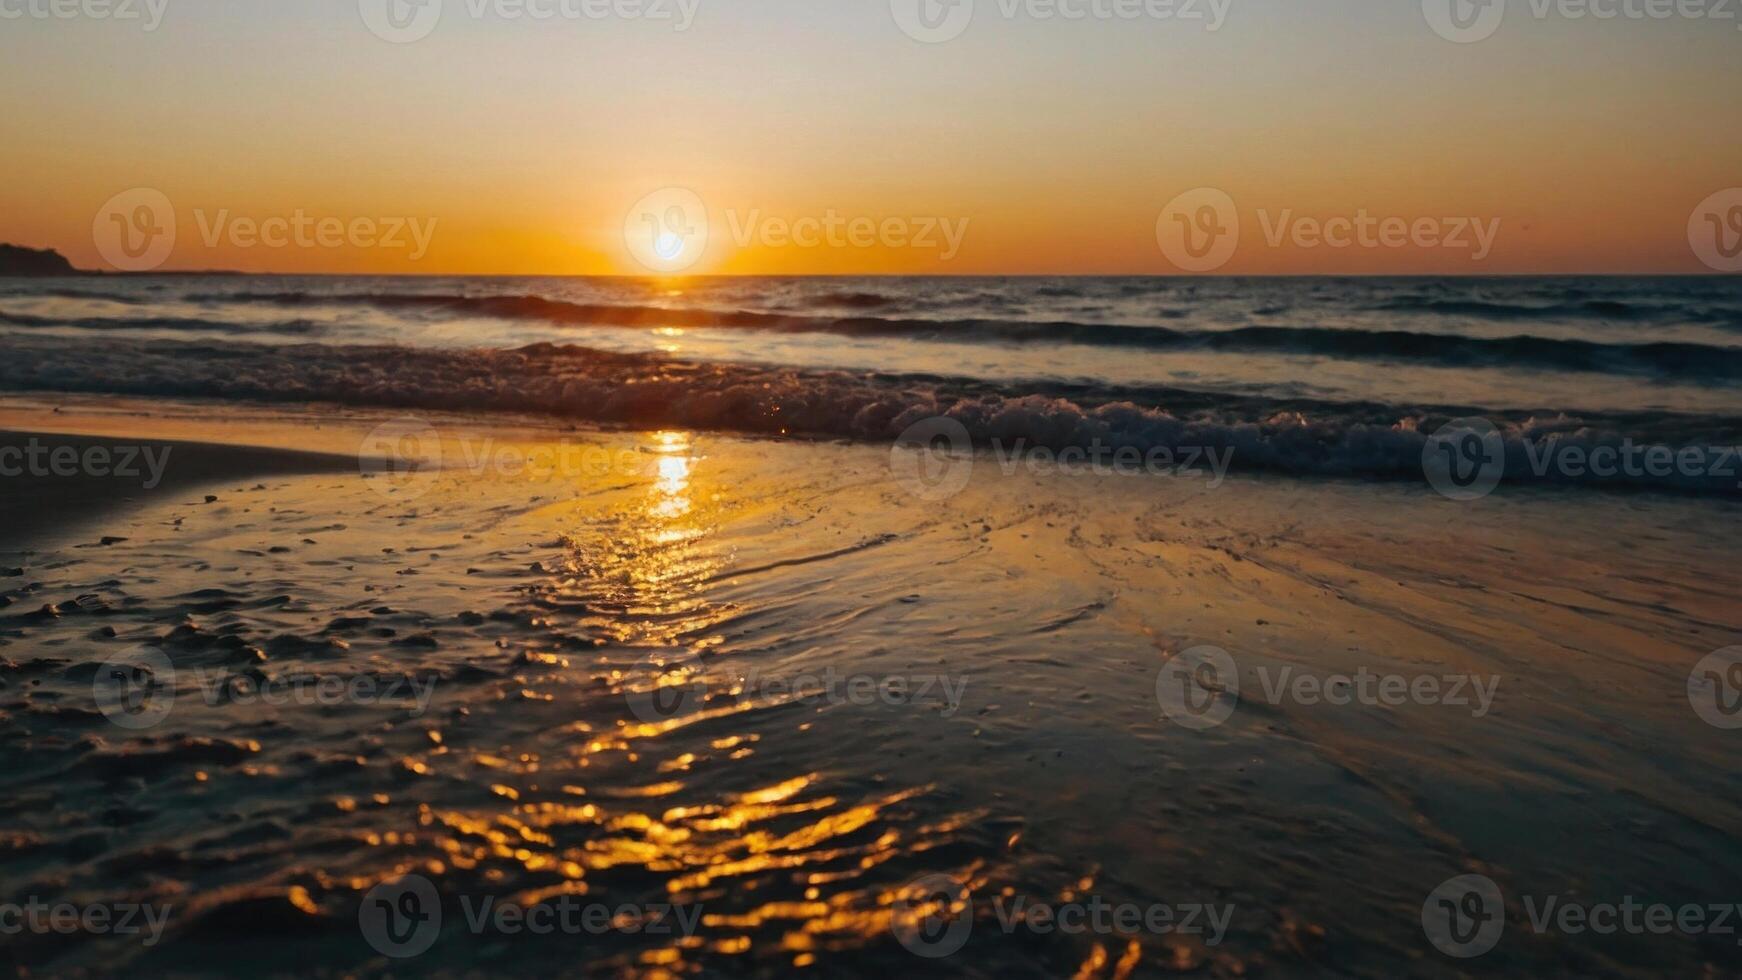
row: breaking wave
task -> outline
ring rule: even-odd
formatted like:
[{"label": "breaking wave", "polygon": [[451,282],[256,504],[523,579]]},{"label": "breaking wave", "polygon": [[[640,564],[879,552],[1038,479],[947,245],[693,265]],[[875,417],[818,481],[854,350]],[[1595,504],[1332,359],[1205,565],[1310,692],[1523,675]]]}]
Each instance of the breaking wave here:
[{"label": "breaking wave", "polygon": [[[1427,332],[1298,326],[1253,326],[1206,330],[1101,323],[982,319],[927,319],[863,316],[820,316],[754,311],[579,303],[533,295],[483,296],[401,293],[321,294],[284,292],[211,294],[190,297],[191,301],[260,302],[288,307],[354,305],[448,316],[473,316],[583,326],[636,327],[694,327],[968,342],[1073,344],[1148,350],[1294,354],[1380,361],[1421,361],[1455,367],[1522,366],[1586,372],[1672,376],[1709,383],[1742,379],[1742,348],[1687,342],[1610,343],[1535,336],[1489,337]],[[1386,307],[1456,311],[1498,319],[1525,319],[1551,316],[1550,308],[1506,307],[1482,303],[1407,300]],[[888,300],[877,294],[834,294],[839,306],[871,308]],[[1636,309],[1621,303],[1592,301],[1569,308],[1599,310]]]},{"label": "breaking wave", "polygon": [[[911,425],[935,417],[955,418],[979,444],[1020,442],[1032,447],[1231,452],[1235,471],[1263,470],[1297,475],[1420,479],[1427,434],[1451,417],[1485,414],[1469,407],[1280,399],[1169,388],[1114,388],[1056,383],[1004,384],[952,378],[692,362],[542,343],[513,350],[450,350],[304,344],[278,347],[216,341],[196,343],[118,339],[97,346],[54,337],[13,337],[0,340],[0,386],[8,389],[341,404],[424,411],[527,413],[601,423],[891,443]],[[1742,443],[1742,419],[1662,412],[1486,414],[1505,433],[1508,481],[1644,487],[1736,496],[1738,476],[1712,471],[1724,452],[1710,447]],[[1557,436],[1562,448],[1644,445],[1699,451],[1704,469],[1697,474],[1595,476],[1532,472],[1529,442]]]},{"label": "breaking wave", "polygon": [[[0,311],[0,325],[25,328],[70,328],[95,331],[174,331],[194,333],[226,334],[239,336],[260,334],[263,327],[201,318],[163,316],[117,317],[49,317]],[[311,335],[322,331],[320,325],[304,320],[278,321],[265,328],[270,333],[282,335]]]},{"label": "breaking wave", "polygon": [[1587,299],[1534,305],[1490,302],[1465,299],[1437,299],[1425,297],[1401,297],[1367,307],[1374,311],[1451,316],[1496,320],[1519,321],[1552,320],[1641,322],[1680,321],[1712,324],[1742,329],[1742,311],[1675,304],[1671,305],[1641,303],[1602,299]]}]

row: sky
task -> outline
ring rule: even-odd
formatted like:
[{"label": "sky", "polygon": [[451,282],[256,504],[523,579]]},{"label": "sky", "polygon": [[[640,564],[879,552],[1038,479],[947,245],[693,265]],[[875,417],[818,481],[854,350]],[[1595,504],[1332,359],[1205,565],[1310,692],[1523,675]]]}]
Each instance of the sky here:
[{"label": "sky", "polygon": [[[139,188],[172,210],[175,240],[154,268],[297,272],[472,274],[1353,274],[1688,273],[1711,271],[1691,244],[1714,195],[1742,184],[1742,3],[1722,5],[1723,18],[1603,18],[1506,0],[1490,37],[1460,44],[1436,31],[1427,0],[955,0],[917,21],[915,0],[652,0],[421,0],[436,7],[402,9],[400,40],[380,0],[0,0],[0,241],[58,249],[81,267],[112,268],[113,237],[136,214]],[[1179,255],[1178,236],[1195,228],[1229,245],[1209,263]],[[257,240],[273,219],[306,232]],[[1594,0],[1602,10],[1645,0]]]}]

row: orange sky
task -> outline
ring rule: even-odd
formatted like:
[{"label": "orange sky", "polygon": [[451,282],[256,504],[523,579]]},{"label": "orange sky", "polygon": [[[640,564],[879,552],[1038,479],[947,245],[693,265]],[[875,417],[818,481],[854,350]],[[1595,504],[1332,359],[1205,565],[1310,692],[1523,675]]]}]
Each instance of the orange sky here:
[{"label": "orange sky", "polygon": [[[161,191],[174,208],[177,240],[163,267],[297,272],[643,274],[624,233],[633,205],[661,187],[690,189],[708,210],[707,247],[683,256],[688,273],[1177,273],[1157,241],[1157,217],[1179,193],[1211,186],[1235,201],[1243,234],[1223,273],[1705,272],[1687,241],[1690,212],[1717,190],[1742,185],[1742,138],[1734,106],[1742,75],[1742,32],[1729,22],[1555,20],[1517,12],[1488,40],[1456,45],[1434,34],[1417,3],[1234,1],[1218,30],[1174,20],[1035,20],[982,0],[968,29],[945,44],[920,43],[902,32],[887,4],[699,3],[688,29],[636,19],[527,21],[451,0],[433,32],[411,43],[389,43],[367,29],[356,0],[282,4],[190,0],[170,5],[156,29],[104,19],[16,19],[0,25],[0,82],[13,97],[0,122],[0,240],[57,248],[84,267],[105,266],[92,226],[113,195],[140,186]],[[1263,232],[1284,214],[1320,220],[1358,216],[1499,222],[1490,255],[1449,247],[1305,247],[1291,235],[1273,246]],[[429,231],[426,249],[350,240],[271,247],[235,234],[234,220],[397,219]],[[835,219],[903,234],[804,246],[782,241],[780,222]]]}]

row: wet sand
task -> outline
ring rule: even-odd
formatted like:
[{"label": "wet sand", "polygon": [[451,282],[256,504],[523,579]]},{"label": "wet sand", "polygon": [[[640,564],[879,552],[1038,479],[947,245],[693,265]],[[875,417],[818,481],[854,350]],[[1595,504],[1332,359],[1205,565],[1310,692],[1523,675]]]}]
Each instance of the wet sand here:
[{"label": "wet sand", "polygon": [[[887,449],[657,432],[578,432],[439,418],[446,469],[407,476],[281,472],[135,501],[102,548],[87,530],[35,538],[0,612],[0,735],[15,761],[1,778],[7,834],[0,869],[8,893],[161,902],[173,909],[162,943],[24,937],[3,955],[47,972],[764,975],[808,966],[839,974],[1385,976],[1732,973],[1742,961],[1723,937],[1533,934],[1520,896],[1683,903],[1737,901],[1742,849],[1732,738],[1691,711],[1686,681],[1698,660],[1742,635],[1729,503],[1636,495],[1503,493],[1469,508],[1412,486],[1010,472],[981,460],[960,495],[926,501],[893,476]],[[91,401],[55,417],[118,438],[248,437],[342,455],[392,416],[266,414],[209,421],[198,408]],[[1178,934],[1073,935],[999,926],[997,899],[1231,905],[1223,941]],[[533,905],[560,899],[700,909],[694,937],[622,931],[576,937],[468,932],[464,910],[481,896]],[[1423,900],[1450,876],[1490,876],[1507,894],[1505,940],[1470,965],[1439,954],[1423,935]],[[952,957],[917,958],[892,930],[893,908],[926,876],[944,874],[972,891],[972,936]],[[372,888],[424,877],[440,897],[442,929],[429,953],[394,960],[366,941],[358,919]],[[1495,680],[1491,701],[1395,704],[1266,696],[1285,670],[1332,687],[1359,674]],[[109,659],[142,649],[174,665],[170,712],[152,727],[124,730],[93,708],[93,677]],[[1240,689],[1219,724],[1190,728],[1158,696],[1158,673],[1180,653],[1209,643],[1236,660]],[[306,674],[367,680],[399,696],[302,705],[208,696],[236,677],[273,681]],[[900,679],[902,697],[808,697],[800,678]],[[582,470],[467,465],[481,459],[555,460],[558,446],[581,451]],[[13,403],[0,426],[40,430],[43,409]]]},{"label": "wet sand", "polygon": [[[287,475],[356,470],[356,457],[266,447],[72,434],[49,431],[0,431],[0,459],[9,471],[0,478],[0,513],[7,515],[6,547],[17,548],[44,539],[62,538],[151,505],[160,495],[187,494],[240,481]],[[97,420],[85,419],[87,427]]]}]

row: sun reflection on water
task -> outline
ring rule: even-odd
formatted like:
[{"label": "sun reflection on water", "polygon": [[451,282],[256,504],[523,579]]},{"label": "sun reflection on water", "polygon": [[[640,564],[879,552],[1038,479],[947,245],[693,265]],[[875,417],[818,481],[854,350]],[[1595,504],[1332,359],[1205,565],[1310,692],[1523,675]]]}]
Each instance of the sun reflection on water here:
[{"label": "sun reflection on water", "polygon": [[652,487],[656,500],[648,514],[657,519],[669,521],[684,517],[690,512],[692,504],[686,493],[689,487],[692,459],[688,454],[692,448],[688,432],[663,432],[655,433],[655,452],[658,457],[656,466],[657,478]]},{"label": "sun reflection on water", "polygon": [[[618,951],[644,975],[692,975],[723,958],[747,957],[792,967],[823,965],[832,952],[893,945],[890,910],[926,856],[958,840],[984,813],[939,814],[928,809],[931,785],[844,782],[813,770],[810,707],[743,682],[744,629],[725,626],[746,612],[717,591],[733,551],[719,540],[725,512],[744,503],[726,490],[687,431],[648,434],[639,449],[651,464],[606,500],[585,499],[539,512],[539,520],[560,526],[561,562],[542,562],[524,588],[536,622],[567,634],[600,637],[600,645],[562,653],[528,650],[512,685],[518,743],[435,736],[406,762],[423,767],[419,777],[458,784],[452,796],[420,805],[416,832],[366,838],[399,873],[416,869],[444,880],[452,893],[483,890],[525,905],[583,894],[615,905],[662,902],[703,907],[697,936],[627,941]],[[662,720],[635,716],[628,695],[692,683],[704,692],[694,711]],[[979,863],[968,861],[965,874],[980,875]]]}]

